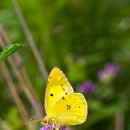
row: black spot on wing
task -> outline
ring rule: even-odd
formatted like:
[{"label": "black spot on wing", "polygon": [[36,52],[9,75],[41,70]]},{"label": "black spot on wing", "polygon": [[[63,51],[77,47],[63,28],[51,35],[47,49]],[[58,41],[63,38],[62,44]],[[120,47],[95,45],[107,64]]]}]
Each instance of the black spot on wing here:
[{"label": "black spot on wing", "polygon": [[66,98],[62,97],[63,100],[66,100],[64,99]]},{"label": "black spot on wing", "polygon": [[53,94],[50,94],[50,96],[53,96]]}]

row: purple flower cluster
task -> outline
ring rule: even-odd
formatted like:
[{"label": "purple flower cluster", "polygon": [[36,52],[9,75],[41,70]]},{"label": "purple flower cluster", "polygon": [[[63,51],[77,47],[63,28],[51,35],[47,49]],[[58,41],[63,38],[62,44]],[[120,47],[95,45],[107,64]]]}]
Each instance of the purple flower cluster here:
[{"label": "purple flower cluster", "polygon": [[41,128],[39,129],[42,130],[53,130],[55,128],[58,130],[66,130],[66,127],[65,126],[61,127],[58,127],[52,124],[48,124],[50,125],[44,126]]},{"label": "purple flower cluster", "polygon": [[51,125],[44,126],[41,128],[39,129],[42,130],[52,130],[52,125],[50,124]]},{"label": "purple flower cluster", "polygon": [[89,81],[86,82],[80,86],[79,85],[78,91],[81,93],[85,93],[83,94],[88,93],[86,94],[93,93],[94,92],[95,86],[93,82],[89,80]]},{"label": "purple flower cluster", "polygon": [[109,63],[105,65],[103,69],[100,70],[97,74],[98,79],[101,80],[107,80],[108,81],[117,76],[120,70],[120,68],[117,64],[113,63]]}]

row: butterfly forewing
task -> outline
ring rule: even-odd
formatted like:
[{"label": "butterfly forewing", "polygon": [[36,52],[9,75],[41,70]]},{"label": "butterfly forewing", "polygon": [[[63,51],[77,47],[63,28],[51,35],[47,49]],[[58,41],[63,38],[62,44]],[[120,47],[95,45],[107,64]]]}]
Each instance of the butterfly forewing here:
[{"label": "butterfly forewing", "polygon": [[68,81],[65,75],[64,74],[59,68],[55,67],[54,67],[50,73],[48,78],[48,82],[45,96],[45,106],[46,112],[48,117],[51,117],[52,115],[52,111],[53,107],[56,103],[59,100],[64,96],[68,94],[73,93],[73,89],[71,85]]}]

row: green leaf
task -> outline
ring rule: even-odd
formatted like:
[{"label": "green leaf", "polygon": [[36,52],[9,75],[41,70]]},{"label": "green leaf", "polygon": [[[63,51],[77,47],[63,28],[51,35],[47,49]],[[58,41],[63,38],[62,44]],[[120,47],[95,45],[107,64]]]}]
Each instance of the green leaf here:
[{"label": "green leaf", "polygon": [[4,60],[5,59],[13,53],[17,51],[17,50],[24,45],[20,44],[16,43],[17,44],[12,44],[7,46],[7,47],[4,48],[2,52],[0,52],[0,61]]}]

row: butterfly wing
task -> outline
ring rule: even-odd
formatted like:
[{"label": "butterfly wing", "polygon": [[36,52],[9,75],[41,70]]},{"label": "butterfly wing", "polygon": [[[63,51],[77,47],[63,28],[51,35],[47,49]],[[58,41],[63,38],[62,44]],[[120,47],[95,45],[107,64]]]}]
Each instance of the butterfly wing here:
[{"label": "butterfly wing", "polygon": [[48,117],[51,117],[52,115],[52,110],[55,103],[63,96],[67,94],[73,93],[73,89],[71,85],[68,81],[68,80],[64,74],[59,68],[55,67],[54,67],[50,73],[48,78],[48,82],[45,96],[45,106],[46,112]]},{"label": "butterfly wing", "polygon": [[56,103],[53,108],[52,112],[52,116],[55,120],[56,125],[57,124],[66,125],[75,125],[80,124],[84,122],[85,122],[85,121],[87,117],[87,103],[83,95],[79,93],[71,93],[73,94],[69,94],[64,96],[57,102]]}]

